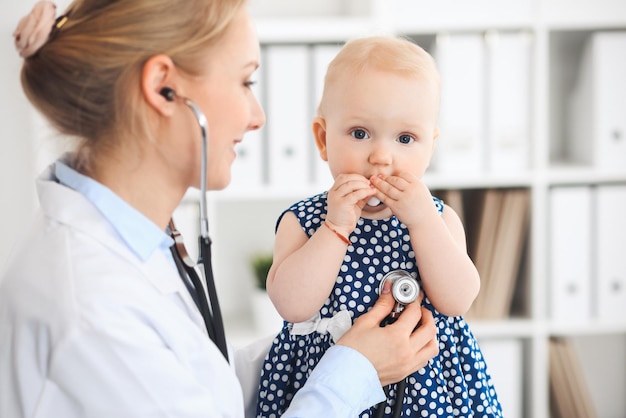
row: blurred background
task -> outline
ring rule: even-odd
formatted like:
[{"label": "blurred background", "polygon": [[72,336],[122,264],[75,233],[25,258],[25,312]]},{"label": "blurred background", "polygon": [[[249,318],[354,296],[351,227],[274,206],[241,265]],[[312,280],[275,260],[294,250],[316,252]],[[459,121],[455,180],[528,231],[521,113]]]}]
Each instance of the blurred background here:
[{"label": "blurred background", "polygon": [[[441,133],[435,158],[425,180],[435,195],[442,198],[462,216],[468,237],[468,249],[481,274],[481,293],[466,316],[481,344],[508,417],[626,417],[626,99],[626,1],[619,0],[249,0],[262,44],[262,65],[256,76],[255,90],[268,115],[267,125],[259,132],[250,133],[240,145],[233,169],[233,183],[227,191],[209,193],[210,233],[214,243],[215,272],[229,339],[238,346],[279,331],[281,323],[262,289],[272,249],[275,223],[282,211],[301,198],[326,190],[333,182],[328,170],[317,154],[310,130],[327,64],[346,40],[361,35],[389,33],[408,37],[434,55],[442,77]],[[0,225],[4,238],[0,243],[0,270],[4,270],[12,249],[37,209],[34,178],[70,144],[50,130],[25,99],[18,80],[21,60],[13,48],[12,30],[35,2],[3,2],[0,15],[0,86],[1,188]],[[192,190],[174,215],[191,248],[198,233],[198,193]],[[69,1],[57,2],[62,11]]]}]

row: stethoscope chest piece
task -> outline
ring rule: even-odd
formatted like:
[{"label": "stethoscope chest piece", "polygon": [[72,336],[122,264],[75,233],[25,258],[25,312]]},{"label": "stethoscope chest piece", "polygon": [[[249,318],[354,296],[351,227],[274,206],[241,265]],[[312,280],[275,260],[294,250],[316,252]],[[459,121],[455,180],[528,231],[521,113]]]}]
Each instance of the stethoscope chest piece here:
[{"label": "stethoscope chest piece", "polygon": [[396,302],[396,306],[390,316],[395,317],[403,310],[405,305],[409,304],[417,300],[420,291],[420,287],[418,282],[410,273],[405,270],[393,270],[386,274],[381,280],[379,286],[379,295],[381,292],[386,282],[390,282],[392,287],[391,290],[393,296]]}]

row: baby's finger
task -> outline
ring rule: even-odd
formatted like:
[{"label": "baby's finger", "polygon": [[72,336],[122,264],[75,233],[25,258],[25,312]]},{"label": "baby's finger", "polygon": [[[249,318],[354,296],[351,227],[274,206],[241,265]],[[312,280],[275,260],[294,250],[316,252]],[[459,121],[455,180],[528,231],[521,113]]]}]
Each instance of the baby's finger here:
[{"label": "baby's finger", "polygon": [[343,184],[350,181],[357,181],[367,183],[369,184],[369,180],[363,176],[358,174],[350,173],[343,173],[336,176],[335,180],[335,184]]},{"label": "baby's finger", "polygon": [[367,181],[355,180],[349,180],[336,186],[335,190],[339,196],[344,197],[349,196],[354,199],[355,202],[359,200],[364,199],[369,196],[370,196],[376,192]]},{"label": "baby's finger", "polygon": [[408,187],[410,183],[407,179],[397,176],[390,176],[385,179],[387,183],[388,183],[396,189],[403,191]]},{"label": "baby's finger", "polygon": [[369,183],[364,182],[358,179],[354,179],[348,178],[342,177],[344,178],[338,178],[335,183],[331,189],[337,191],[342,191],[346,194],[353,190],[366,187],[369,187]]},{"label": "baby's finger", "polygon": [[377,192],[377,196],[381,201],[386,202],[390,200],[397,200],[397,196],[400,192],[397,188],[387,181],[387,178],[383,179],[379,177],[373,177],[369,180],[373,188],[374,187]]},{"label": "baby's finger", "polygon": [[409,183],[406,179],[396,176],[390,176],[383,179],[379,177],[372,177],[370,180],[371,184],[379,190],[388,196],[394,198],[400,192],[404,191],[409,187]]}]

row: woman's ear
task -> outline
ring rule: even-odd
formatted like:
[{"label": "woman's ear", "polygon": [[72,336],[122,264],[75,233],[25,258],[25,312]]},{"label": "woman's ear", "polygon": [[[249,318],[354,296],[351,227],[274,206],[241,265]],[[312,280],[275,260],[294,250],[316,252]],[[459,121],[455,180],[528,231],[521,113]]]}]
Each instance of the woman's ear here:
[{"label": "woman's ear", "polygon": [[328,161],[327,153],[326,134],[326,122],[324,118],[318,116],[313,119],[312,129],[315,140],[320,156],[324,161]]},{"label": "woman's ear", "polygon": [[174,84],[175,65],[169,56],[162,54],[153,56],[147,60],[143,67],[141,77],[141,89],[142,95],[147,103],[151,107],[158,113],[165,116],[173,115],[174,109],[171,102],[160,92],[164,87],[168,87],[176,92],[176,87]]}]

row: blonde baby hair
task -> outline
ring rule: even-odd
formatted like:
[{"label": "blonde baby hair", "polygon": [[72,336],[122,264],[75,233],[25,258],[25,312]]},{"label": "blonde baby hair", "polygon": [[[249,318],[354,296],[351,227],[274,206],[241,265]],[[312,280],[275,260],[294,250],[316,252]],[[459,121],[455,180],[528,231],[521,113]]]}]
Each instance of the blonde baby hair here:
[{"label": "blonde baby hair", "polygon": [[324,82],[323,94],[318,109],[318,115],[323,117],[325,104],[328,94],[336,82],[340,82],[344,77],[359,73],[367,69],[373,69],[393,73],[412,78],[424,79],[431,83],[439,90],[440,81],[438,71],[434,60],[431,55],[422,48],[410,40],[398,37],[383,35],[358,38],[346,42],[335,58],[331,62],[328,67]]}]

